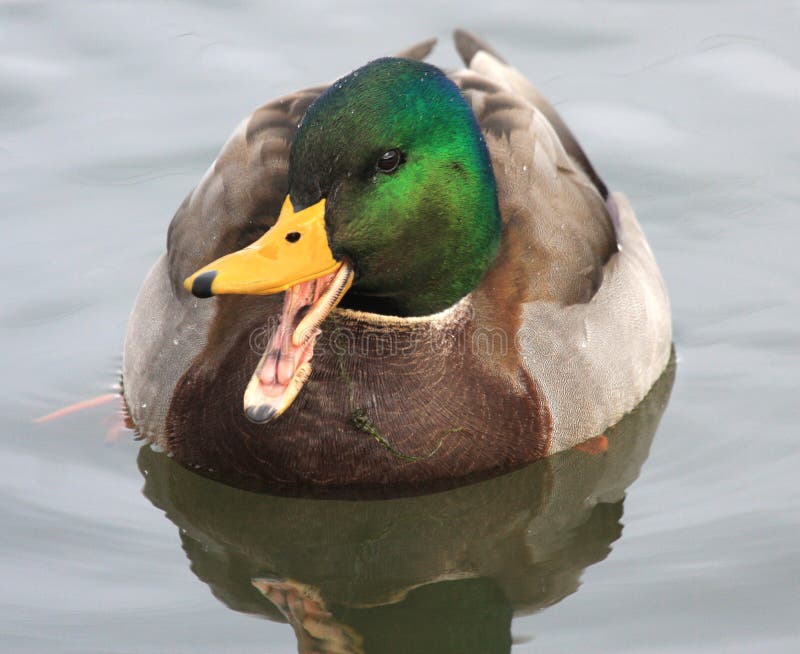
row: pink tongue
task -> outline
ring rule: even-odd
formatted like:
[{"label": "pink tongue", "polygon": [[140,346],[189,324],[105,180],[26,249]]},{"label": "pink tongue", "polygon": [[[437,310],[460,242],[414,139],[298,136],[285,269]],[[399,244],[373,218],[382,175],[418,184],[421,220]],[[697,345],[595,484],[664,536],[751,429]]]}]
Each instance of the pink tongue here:
[{"label": "pink tongue", "polygon": [[280,397],[284,393],[298,368],[312,358],[314,345],[318,332],[301,345],[295,346],[292,342],[292,336],[297,326],[305,313],[319,298],[329,285],[334,274],[306,282],[300,283],[286,290],[279,323],[255,372],[261,384],[261,392],[268,397]]}]

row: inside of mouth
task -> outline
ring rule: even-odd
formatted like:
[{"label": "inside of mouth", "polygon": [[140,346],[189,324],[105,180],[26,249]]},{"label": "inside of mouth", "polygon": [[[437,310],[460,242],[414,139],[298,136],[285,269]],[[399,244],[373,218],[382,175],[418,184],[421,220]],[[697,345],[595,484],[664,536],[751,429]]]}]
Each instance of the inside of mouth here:
[{"label": "inside of mouth", "polygon": [[320,331],[319,326],[346,292],[352,279],[350,268],[345,264],[335,272],[291,287],[284,294],[283,304],[278,323],[245,391],[244,406],[247,417],[253,422],[265,422],[278,416],[291,404],[309,376],[315,343]]}]

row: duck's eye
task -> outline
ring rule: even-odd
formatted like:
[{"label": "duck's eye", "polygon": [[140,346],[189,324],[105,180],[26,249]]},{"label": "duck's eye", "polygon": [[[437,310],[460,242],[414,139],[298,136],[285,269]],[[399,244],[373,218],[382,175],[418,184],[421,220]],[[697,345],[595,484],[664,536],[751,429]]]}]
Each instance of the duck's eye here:
[{"label": "duck's eye", "polygon": [[402,153],[397,149],[393,149],[383,153],[378,159],[377,163],[377,167],[381,172],[389,174],[397,170],[397,169],[402,162]]}]

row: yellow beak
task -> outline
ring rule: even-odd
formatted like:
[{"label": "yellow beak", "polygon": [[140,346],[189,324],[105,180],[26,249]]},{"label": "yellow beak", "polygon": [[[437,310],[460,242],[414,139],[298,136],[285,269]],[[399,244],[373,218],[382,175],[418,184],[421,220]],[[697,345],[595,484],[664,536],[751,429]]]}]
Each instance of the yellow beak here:
[{"label": "yellow beak", "polygon": [[208,297],[219,294],[247,294],[264,295],[282,292],[293,286],[335,272],[343,263],[334,259],[328,244],[325,226],[325,199],[299,212],[295,212],[287,195],[277,222],[259,239],[245,248],[222,257],[200,269],[184,281],[184,287],[198,297]]}]

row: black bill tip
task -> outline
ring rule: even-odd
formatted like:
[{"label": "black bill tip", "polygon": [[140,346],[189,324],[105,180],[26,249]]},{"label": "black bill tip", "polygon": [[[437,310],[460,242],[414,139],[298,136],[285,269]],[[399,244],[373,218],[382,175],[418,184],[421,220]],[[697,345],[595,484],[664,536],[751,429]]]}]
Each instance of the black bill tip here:
[{"label": "black bill tip", "polygon": [[251,422],[258,423],[265,423],[270,421],[276,415],[277,411],[274,407],[265,404],[265,405],[252,406],[245,409],[245,415]]},{"label": "black bill tip", "polygon": [[218,274],[216,270],[210,270],[199,275],[193,280],[191,291],[193,295],[199,298],[208,298],[213,296],[213,293],[211,289],[212,283],[217,275]]}]

